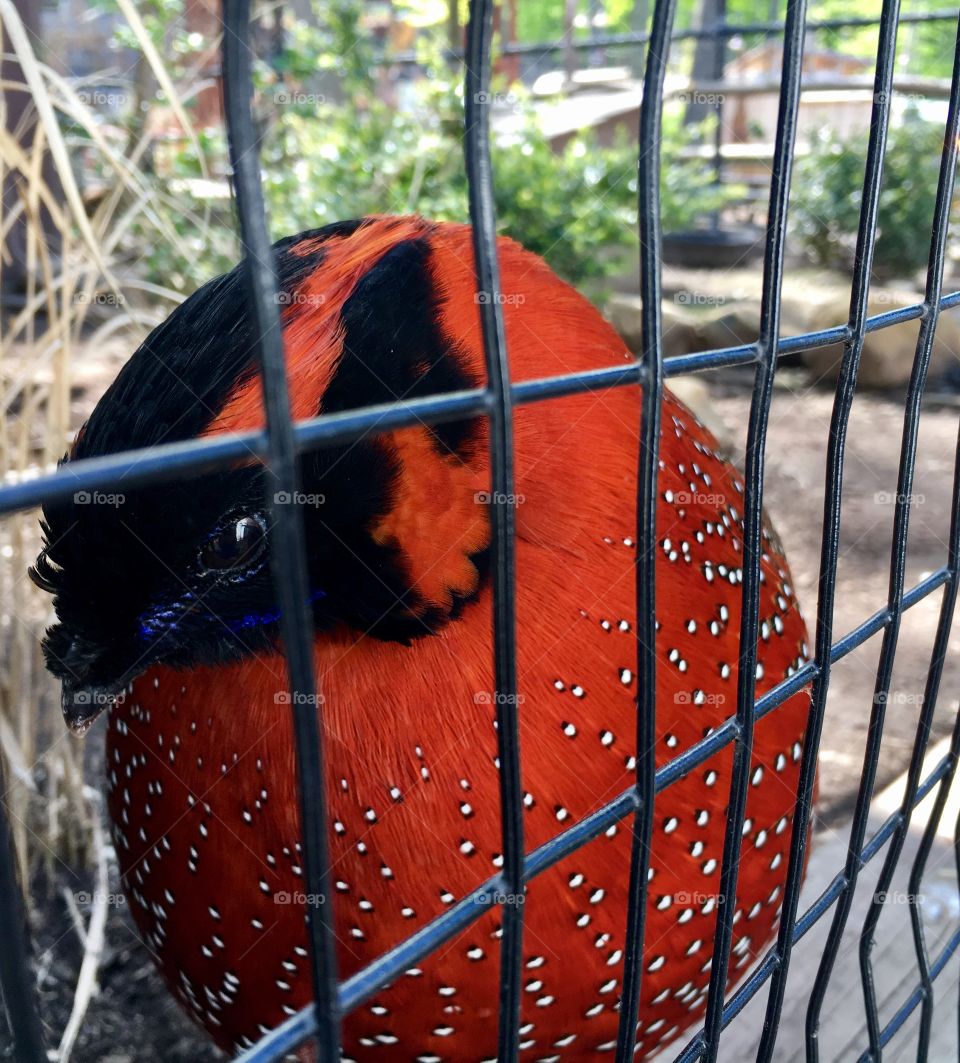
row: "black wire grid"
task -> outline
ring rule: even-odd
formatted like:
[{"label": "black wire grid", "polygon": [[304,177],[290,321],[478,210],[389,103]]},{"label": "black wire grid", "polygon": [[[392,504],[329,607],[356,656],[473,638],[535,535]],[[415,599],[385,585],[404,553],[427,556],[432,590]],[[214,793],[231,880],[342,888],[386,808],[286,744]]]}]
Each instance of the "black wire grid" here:
[{"label": "black wire grid", "polygon": [[[466,50],[466,157],[478,290],[495,294],[479,303],[488,376],[487,387],[398,402],[292,423],[254,128],[248,33],[251,0],[223,0],[225,106],[250,301],[258,333],[267,417],[265,430],[189,441],[70,464],[54,473],[0,487],[0,515],[118,483],[153,482],[216,468],[255,452],[272,478],[267,496],[296,492],[297,454],[385,430],[481,415],[489,418],[492,471],[494,645],[504,863],[501,872],[356,975],[338,982],[335,959],[321,736],[315,703],[303,529],[297,507],[272,507],[272,555],[295,717],[307,897],[329,899],[309,910],[314,1002],[242,1055],[244,1061],[277,1061],[305,1040],[316,1040],[322,1060],[339,1059],[341,1018],[499,903],[503,907],[498,1060],[518,1059],[524,884],[622,819],[632,820],[631,891],[616,1062],[632,1061],[640,990],[654,796],[732,742],[734,759],[708,1003],[703,1026],[675,1059],[716,1061],[721,1032],[768,981],[770,985],[758,1060],[773,1060],[793,945],[820,919],[834,912],[807,1010],[806,1057],[816,1063],[820,1015],[862,867],[890,843],[859,942],[868,1042],[861,1059],[879,1061],[884,1047],[919,1006],[919,1059],[927,1058],[933,1018],[933,982],[960,945],[959,927],[936,957],[928,955],[918,897],[926,864],[960,756],[960,713],[947,752],[925,778],[921,777],[960,580],[960,444],[954,474],[949,542],[945,564],[908,589],[904,577],[920,408],[939,312],[960,304],[960,292],[943,293],[942,279],[960,125],[960,26],[958,32],[923,303],[867,317],[869,285],[893,81],[900,0],[884,0],[880,18],[806,23],[806,0],[788,0],[786,21],[671,33],[677,0],[657,0],[649,33],[603,38],[608,45],[647,44],[639,136],[639,222],[644,355],[628,365],[509,384],[499,285],[487,108],[478,103],[489,89],[493,0],[472,0]],[[640,384],[643,398],[637,510],[637,592],[638,766],[636,786],[532,852],[524,851],[518,734],[514,599],[512,406],[595,389]],[[784,52],[763,272],[761,331],[757,343],[662,359],[659,193],[659,140],[664,76],[671,39],[749,31],[783,33]],[[742,618],[736,715],[658,771],[654,759],[656,689],[654,552],[661,397],[665,377],[736,364],[754,365],[755,382],[747,437]],[[805,34],[810,29],[880,23],[870,137],[847,324],[781,340],[779,324],[785,230]],[[814,659],[757,701],[755,695],[765,438],[778,356],[839,342],[845,346],[830,429]],[[833,626],[845,440],[865,333],[916,318],[921,325],[906,399],[886,606],[836,641]],[[755,723],[809,683],[813,689],[778,940],[743,984],[725,1000],[742,833]],[[797,918],[817,757],[832,664],[881,631],[882,643],[862,776],[844,866],[814,904]],[[906,610],[942,588],[942,605],[902,805],[868,841],[866,831],[900,622]],[[935,803],[910,872],[909,903],[920,982],[885,1025],[880,1023],[871,962],[873,936],[915,806],[933,791]],[[0,978],[19,1061],[46,1060],[5,813],[0,802]],[[958,21],[956,10],[902,19]]]}]

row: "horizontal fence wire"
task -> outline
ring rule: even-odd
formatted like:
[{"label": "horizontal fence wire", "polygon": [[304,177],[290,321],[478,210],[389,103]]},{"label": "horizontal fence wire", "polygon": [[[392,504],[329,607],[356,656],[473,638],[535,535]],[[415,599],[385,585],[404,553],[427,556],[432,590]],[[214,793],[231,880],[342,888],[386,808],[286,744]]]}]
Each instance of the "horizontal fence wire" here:
[{"label": "horizontal fence wire", "polygon": [[[0,517],[50,501],[66,500],[79,490],[108,489],[123,483],[134,485],[163,481],[173,476],[198,476],[239,459],[264,461],[267,451],[265,432],[244,431],[126,451],[104,457],[77,460],[51,471],[11,477],[0,488]],[[490,413],[490,398],[484,389],[469,389],[380,404],[296,421],[293,426],[294,446],[299,454],[355,440],[365,435],[420,424],[439,424]],[[632,363],[518,382],[511,386],[511,403],[521,405],[579,393],[635,384],[640,380],[644,359]],[[664,375],[668,378],[714,369],[755,363],[758,356],[756,343],[664,358]],[[851,336],[849,324],[779,338],[780,356],[845,342]],[[865,331],[869,333],[921,318],[927,310],[924,303],[918,303],[868,317]],[[939,301],[940,310],[960,307],[960,289],[944,294]]]},{"label": "horizontal fence wire", "polygon": [[[889,844],[880,881],[890,880],[916,805],[932,794],[934,806],[910,872],[910,893],[917,896],[960,756],[960,714],[955,718],[949,753],[921,777],[956,598],[960,536],[960,442],[957,453],[947,562],[914,586],[905,589],[906,547],[921,401],[939,312],[960,305],[960,291],[942,293],[944,252],[960,122],[960,35],[955,61],[924,302],[867,317],[869,278],[893,75],[899,2],[885,0],[880,17],[806,21],[804,0],[789,0],[786,21],[671,29],[676,0],[658,0],[649,32],[589,36],[572,42],[575,48],[648,44],[640,133],[640,220],[644,355],[625,365],[510,384],[499,299],[479,300],[488,378],[487,386],[291,422],[273,273],[250,109],[249,0],[225,0],[224,68],[227,124],[252,311],[260,341],[267,428],[70,463],[56,471],[0,486],[0,516],[92,489],[189,477],[253,456],[265,465],[274,490],[295,490],[298,455],[376,432],[485,415],[489,420],[494,491],[493,524],[494,668],[498,710],[504,868],[424,927],[349,978],[337,983],[331,904],[308,911],[315,1000],[238,1058],[275,1061],[313,1038],[325,1060],[338,1058],[340,1018],[495,907],[502,915],[499,1060],[517,1059],[523,890],[532,879],[629,816],[634,826],[623,1001],[617,1048],[617,1063],[632,1059],[641,979],[645,893],[653,798],[731,744],[734,762],[711,983],[704,1025],[676,1059],[716,1059],[721,1032],[769,982],[767,1017],[758,1059],[773,1059],[792,947],[831,911],[834,919],[808,1013],[807,1055],[816,1060],[819,1013],[861,870]],[[641,386],[643,407],[637,505],[638,543],[655,541],[659,404],[665,378],[738,364],[755,368],[747,451],[743,603],[737,712],[707,736],[655,771],[652,757],[639,759],[637,784],[528,854],[524,854],[517,713],[512,510],[512,407],[612,387]],[[761,335],[757,342],[662,359],[657,134],[667,53],[672,40],[783,32],[784,63],[765,256]],[[880,25],[871,128],[848,322],[786,338],[778,334],[787,199],[805,31]],[[755,670],[764,437],[777,358],[836,343],[845,346],[831,424],[814,658],[757,700]],[[844,444],[865,335],[915,319],[921,324],[906,405],[887,603],[837,641],[833,632]],[[751,739],[755,724],[809,683],[813,692],[811,723],[804,749],[778,940],[728,1000],[725,994]],[[807,910],[797,916],[818,746],[832,666],[878,633],[883,639],[862,778],[845,865]],[[944,593],[903,804],[867,839],[867,820],[899,627],[905,612],[941,589]],[[490,82],[492,1],[472,0],[466,55],[466,144],[478,292],[499,290],[487,110],[472,103]],[[302,524],[298,506],[272,513],[274,579],[286,619],[283,636],[292,690],[315,689]],[[12,1022],[18,1060],[44,1059],[12,854],[2,850],[0,876],[0,980]],[[861,934],[861,962],[869,1045],[862,1059],[875,1059],[919,1007],[921,1059],[932,1030],[934,981],[960,946],[960,929],[931,960],[918,904],[909,907],[921,981],[882,1027],[871,979],[870,944],[879,906],[872,904]],[[315,711],[294,712],[307,893],[331,898],[321,737]],[[654,564],[638,563],[638,750],[654,721]],[[899,23],[958,22],[955,10],[900,15]],[[507,55],[564,46],[555,43],[503,47]],[[0,802],[0,847],[9,850],[9,828]]]}]

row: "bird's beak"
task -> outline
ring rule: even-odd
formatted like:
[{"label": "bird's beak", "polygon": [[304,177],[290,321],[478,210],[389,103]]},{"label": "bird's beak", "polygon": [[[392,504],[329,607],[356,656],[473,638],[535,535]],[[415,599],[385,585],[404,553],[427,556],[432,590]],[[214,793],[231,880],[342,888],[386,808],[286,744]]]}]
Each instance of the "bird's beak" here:
[{"label": "bird's beak", "polygon": [[82,738],[102,712],[124,698],[126,686],[119,689],[114,686],[102,686],[65,681],[62,685],[61,696],[61,707],[66,725],[74,735]]},{"label": "bird's beak", "polygon": [[61,706],[66,725],[75,735],[82,736],[103,711],[122,699],[130,683],[146,669],[151,660],[135,656],[132,650],[125,660],[123,655],[105,651],[100,643],[74,634],[62,623],[48,629],[43,644],[44,653],[48,669],[62,681]]}]

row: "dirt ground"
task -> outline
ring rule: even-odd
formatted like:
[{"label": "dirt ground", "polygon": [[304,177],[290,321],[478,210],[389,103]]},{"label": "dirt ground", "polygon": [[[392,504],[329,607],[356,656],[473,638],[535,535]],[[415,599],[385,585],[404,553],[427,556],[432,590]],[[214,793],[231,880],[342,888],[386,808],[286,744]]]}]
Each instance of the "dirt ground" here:
[{"label": "dirt ground", "polygon": [[[834,643],[886,605],[889,591],[892,529],[903,421],[904,395],[858,394],[847,438],[834,633]],[[800,372],[785,369],[779,378],[771,412],[767,447],[766,506],[784,542],[812,638],[815,626],[824,493],[824,471],[833,395],[828,389],[811,389]],[[833,666],[821,750],[819,825],[834,827],[843,821],[855,802],[882,638],[880,632]],[[932,394],[921,415],[905,580],[906,590],[946,562],[953,474],[960,418],[960,405],[954,396]],[[877,785],[878,790],[908,766],[939,614],[942,592],[938,590],[903,614],[882,743]],[[730,432],[737,457],[742,451],[748,413],[743,374],[731,373],[711,384],[713,407]],[[960,668],[960,631],[953,624],[933,728],[933,741],[949,732],[958,707]]]},{"label": "dirt ground", "polygon": [[[835,638],[845,634],[886,604],[890,545],[903,413],[903,395],[863,394],[855,400],[847,449]],[[110,910],[106,952],[100,974],[101,993],[93,1000],[72,1057],[75,1063],[132,1063],[149,1060],[200,1063],[222,1058],[184,1016],[165,991],[122,905]],[[827,390],[811,389],[798,371],[785,368],[779,377],[768,433],[766,491],[767,507],[785,543],[799,597],[812,629],[815,616],[824,483],[824,465],[833,395]],[[816,825],[819,831],[843,831],[858,785],[880,642],[878,634],[834,667],[822,744],[820,798]],[[928,400],[923,411],[906,580],[907,587],[945,562],[953,465],[960,405],[950,395]],[[939,591],[904,614],[876,786],[881,787],[907,766],[941,600]],[[68,1017],[83,949],[60,894],[93,888],[89,878],[63,876],[61,882],[36,883],[43,901],[34,931],[44,1012],[50,1043],[56,1044]],[[733,369],[709,378],[711,416],[720,422],[734,453],[741,452],[750,403],[749,376]],[[934,730],[936,737],[948,732],[958,704],[958,635],[952,632]],[[0,1059],[13,1059],[12,1052],[0,1028]],[[91,781],[99,785],[95,763],[91,765]]]}]

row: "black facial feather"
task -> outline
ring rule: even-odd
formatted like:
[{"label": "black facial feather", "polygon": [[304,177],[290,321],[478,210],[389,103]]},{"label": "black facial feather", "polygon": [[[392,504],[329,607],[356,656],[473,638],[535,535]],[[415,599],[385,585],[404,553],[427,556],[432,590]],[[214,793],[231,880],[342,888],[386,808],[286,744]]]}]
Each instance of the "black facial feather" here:
[{"label": "black facial feather", "polygon": [[[156,659],[178,667],[219,663],[274,649],[279,625],[266,551],[249,567],[223,573],[205,570],[200,560],[203,543],[241,517],[257,514],[267,520],[264,470],[253,463],[169,483],[123,488],[44,507],[45,548],[32,572],[35,580],[54,594],[58,621],[44,640],[48,667],[68,685],[118,688]],[[247,310],[245,280],[240,267],[200,288],[151,333],[101,399],[78,438],[73,457],[86,458],[198,436],[239,386],[256,371],[256,352]],[[398,462],[384,439],[372,438],[303,455],[300,464],[313,612],[318,631],[343,623],[375,637],[405,641],[428,634],[452,617],[425,609],[411,588],[398,550],[375,542],[369,532],[392,505]],[[415,239],[394,247],[363,277],[343,309],[344,351],[322,403],[324,412],[475,386],[461,359],[440,331],[428,266],[429,243]],[[350,236],[363,224],[355,220],[283,240],[273,246],[281,291],[289,295],[323,264],[323,239]],[[467,422],[435,428],[434,439],[442,460],[471,460],[477,436],[477,423]],[[321,245],[305,257],[289,251],[306,238]],[[467,602],[457,598],[453,615]]]}]

